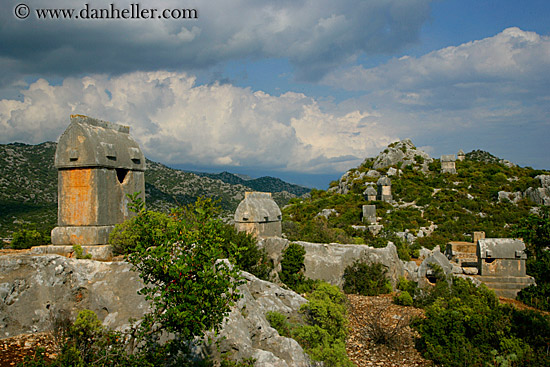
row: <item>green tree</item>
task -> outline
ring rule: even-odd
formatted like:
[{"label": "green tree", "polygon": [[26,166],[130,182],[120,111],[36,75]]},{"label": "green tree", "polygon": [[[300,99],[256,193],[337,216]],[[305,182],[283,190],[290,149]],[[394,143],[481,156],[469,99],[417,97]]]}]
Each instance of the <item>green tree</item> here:
[{"label": "green tree", "polygon": [[[151,302],[152,311],[145,315],[140,325],[140,337],[142,341],[151,338],[157,341],[162,332],[172,333],[176,336],[163,347],[167,352],[165,356],[167,364],[182,363],[178,359],[190,340],[201,335],[208,330],[218,331],[223,318],[229,313],[230,308],[239,297],[237,286],[241,283],[237,269],[226,262],[218,260],[223,257],[223,249],[231,246],[222,235],[223,223],[216,217],[218,209],[210,199],[199,198],[195,203],[172,211],[172,223],[166,227],[165,234],[152,233],[152,223],[142,201],[136,200],[131,207],[138,213],[134,223],[142,232],[137,237],[134,251],[127,256],[128,260],[139,273],[146,286],[139,291]],[[154,246],[142,239],[153,239]]]}]

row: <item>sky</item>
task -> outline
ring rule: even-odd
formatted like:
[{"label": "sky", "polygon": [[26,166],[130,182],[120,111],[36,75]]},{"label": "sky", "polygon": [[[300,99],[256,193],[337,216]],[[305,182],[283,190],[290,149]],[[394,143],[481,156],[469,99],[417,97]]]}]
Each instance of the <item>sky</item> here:
[{"label": "sky", "polygon": [[[550,4],[549,0],[499,1],[469,0],[278,0],[169,0],[143,1],[111,0],[3,0],[0,6],[0,143],[56,141],[69,124],[71,114],[82,114],[128,126],[148,158],[178,168],[198,171],[243,173],[255,177],[267,175],[325,190],[330,182],[395,141],[407,138],[432,156],[481,149],[520,165],[550,169]],[[44,19],[47,9],[67,9],[66,17]],[[133,14],[143,19],[122,19]]]}]

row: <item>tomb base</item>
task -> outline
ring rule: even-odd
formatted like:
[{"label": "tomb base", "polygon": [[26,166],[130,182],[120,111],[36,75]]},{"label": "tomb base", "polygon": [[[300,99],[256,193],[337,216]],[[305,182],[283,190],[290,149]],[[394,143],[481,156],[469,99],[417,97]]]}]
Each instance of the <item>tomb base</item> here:
[{"label": "tomb base", "polygon": [[109,236],[110,232],[114,229],[114,226],[62,226],[53,228],[51,235],[52,244],[55,245],[103,245],[108,244]]}]

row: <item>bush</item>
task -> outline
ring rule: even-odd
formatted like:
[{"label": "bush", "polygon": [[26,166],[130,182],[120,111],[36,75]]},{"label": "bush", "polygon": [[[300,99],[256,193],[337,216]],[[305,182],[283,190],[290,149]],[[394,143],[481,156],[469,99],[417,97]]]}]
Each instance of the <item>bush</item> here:
[{"label": "bush", "polygon": [[270,326],[276,329],[281,336],[287,337],[291,337],[291,331],[292,325],[288,321],[286,316],[278,312],[274,311],[270,311],[266,314],[266,318],[270,324]]},{"label": "bush", "polygon": [[308,296],[309,302],[303,305],[300,310],[304,317],[305,323],[290,323],[285,315],[275,312],[268,312],[267,317],[272,327],[276,328],[280,335],[293,337],[314,361],[323,361],[325,366],[332,367],[352,367],[353,365],[348,358],[345,347],[345,340],[348,334],[348,327],[346,303],[346,297],[337,287],[321,281]]},{"label": "bush", "polygon": [[392,287],[390,281],[386,278],[387,269],[382,264],[378,263],[369,264],[364,262],[356,261],[355,263],[347,267],[344,272],[344,282],[343,289],[346,294],[358,294],[368,296],[374,296],[392,292]]},{"label": "bush", "polygon": [[288,247],[284,249],[282,254],[280,280],[292,289],[296,291],[299,285],[305,282],[305,276],[303,276],[305,255],[305,249],[301,245],[294,243],[290,243]]},{"label": "bush", "polygon": [[442,292],[426,309],[425,318],[416,320],[414,325],[421,335],[416,347],[428,358],[444,366],[485,366],[488,357],[492,356],[493,366],[514,361],[520,366],[546,366],[550,361],[546,349],[550,340],[550,323],[547,317],[529,312],[516,310],[512,306],[500,305],[494,293],[484,286],[476,287],[472,282],[454,277],[446,292]]},{"label": "bush", "polygon": [[13,238],[10,246],[14,249],[28,249],[34,246],[44,245],[49,244],[50,238],[41,234],[41,233],[36,230],[32,229],[21,229],[13,234]]},{"label": "bush", "polygon": [[413,304],[413,299],[409,292],[407,291],[403,291],[398,294],[394,296],[393,300],[395,304],[399,305],[408,306],[412,306]]},{"label": "bush", "polygon": [[[238,270],[219,260],[223,255],[223,249],[230,246],[222,235],[223,224],[216,216],[218,209],[210,199],[199,198],[195,203],[173,211],[172,215],[173,219],[164,235],[166,239],[154,246],[149,242],[137,241],[133,252],[128,255],[128,260],[140,274],[146,286],[139,291],[151,302],[152,311],[144,316],[141,326],[142,335],[157,334],[161,331],[173,333],[178,337],[166,343],[169,350],[173,347],[185,351],[187,341],[202,335],[207,330],[218,330],[223,319],[229,313],[230,308],[239,297],[236,287],[240,284]],[[157,234],[148,221],[151,217],[147,213],[142,202],[138,200],[132,204],[138,214],[135,221],[141,232],[139,238],[155,238]]]}]

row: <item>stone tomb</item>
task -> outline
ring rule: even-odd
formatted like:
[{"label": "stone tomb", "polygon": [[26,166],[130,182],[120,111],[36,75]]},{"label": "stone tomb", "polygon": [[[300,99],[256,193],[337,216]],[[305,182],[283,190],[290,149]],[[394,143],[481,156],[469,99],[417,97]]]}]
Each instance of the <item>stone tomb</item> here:
[{"label": "stone tomb", "polygon": [[278,206],[271,196],[271,193],[259,192],[246,192],[244,200],[241,201],[234,215],[235,226],[238,231],[244,231],[252,234],[257,237],[280,237],[282,234],[281,220],[282,222],[282,214]]},{"label": "stone tomb", "polygon": [[391,186],[391,179],[386,176],[382,176],[377,182],[378,189],[377,194],[377,199],[381,201],[388,202],[392,202],[393,198],[392,199]]},{"label": "stone tomb", "polygon": [[527,256],[525,252],[525,245],[523,241],[518,239],[498,238],[491,238],[477,240],[477,251],[479,275],[477,278],[483,282],[499,296],[511,298],[515,298],[518,292],[522,289],[534,283],[534,279],[526,274],[526,262]]},{"label": "stone tomb", "polygon": [[371,224],[376,224],[377,222],[376,205],[363,205],[362,208],[362,220],[364,223]]},{"label": "stone tomb", "polygon": [[52,245],[98,245],[107,244],[109,235],[115,225],[133,216],[127,205],[128,201],[126,194],[140,193],[140,198],[145,199],[145,183],[144,178],[145,158],[137,143],[129,134],[129,127],[115,124],[81,115],[72,115],[70,125],[60,137],[55,156],[55,165],[58,170],[58,226],[52,230]]},{"label": "stone tomb", "polygon": [[450,154],[452,155],[442,155],[441,158],[441,173],[446,173],[455,174],[457,173],[456,168],[456,164],[455,166],[456,159],[454,154]]},{"label": "stone tomb", "polygon": [[373,184],[368,184],[366,188],[363,193],[365,200],[370,201],[376,201],[377,199],[377,190],[375,189]]}]

